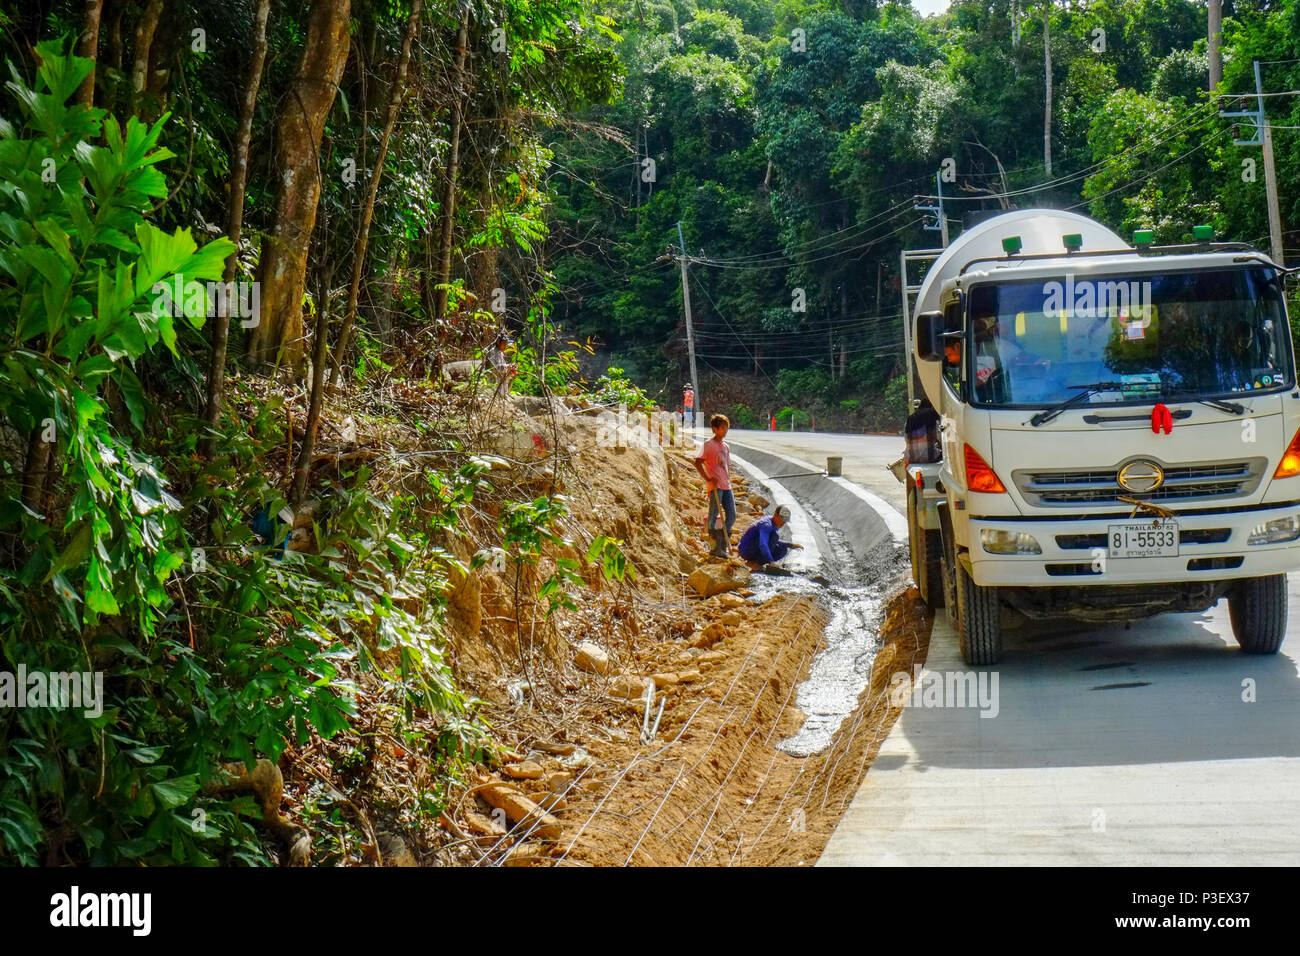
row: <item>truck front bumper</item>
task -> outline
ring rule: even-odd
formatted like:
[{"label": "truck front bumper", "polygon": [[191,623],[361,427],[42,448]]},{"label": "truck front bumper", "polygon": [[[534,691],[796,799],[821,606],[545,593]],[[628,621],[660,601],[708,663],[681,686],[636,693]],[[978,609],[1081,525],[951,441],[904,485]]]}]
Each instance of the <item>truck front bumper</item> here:
[{"label": "truck front bumper", "polygon": [[[1300,516],[1300,502],[1281,506],[1208,514],[1178,514],[1175,518],[1181,535],[1177,556],[1121,558],[1107,555],[1108,526],[1144,519],[1110,516],[1064,520],[1013,520],[972,516],[967,523],[971,575],[977,585],[1004,587],[1134,585],[1247,578],[1300,570],[1300,539],[1282,543],[1248,544],[1253,531],[1271,520]],[[1034,538],[1042,553],[1006,555],[988,553],[981,542],[984,529],[1026,534]]]}]

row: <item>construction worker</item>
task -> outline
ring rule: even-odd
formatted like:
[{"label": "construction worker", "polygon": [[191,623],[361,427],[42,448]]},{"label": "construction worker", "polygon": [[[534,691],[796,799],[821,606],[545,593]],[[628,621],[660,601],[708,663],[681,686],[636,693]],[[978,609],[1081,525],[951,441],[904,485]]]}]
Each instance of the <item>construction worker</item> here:
[{"label": "construction worker", "polygon": [[692,428],[695,424],[694,411],[695,393],[692,384],[688,382],[684,387],[683,391],[682,408],[682,424],[685,429],[688,419]]},{"label": "construction worker", "polygon": [[748,562],[752,570],[786,573],[783,569],[778,569],[774,566],[785,557],[791,549],[803,549],[801,544],[784,542],[779,536],[779,529],[789,522],[790,509],[783,505],[778,507],[772,515],[761,518],[752,524],[743,534],[738,544],[738,552],[741,558]]},{"label": "construction worker", "polygon": [[729,555],[729,535],[736,519],[734,499],[729,474],[730,452],[724,439],[729,427],[729,419],[724,415],[715,413],[710,420],[713,438],[703,443],[700,453],[694,460],[695,467],[704,481],[706,492],[709,496],[708,529],[716,544],[709,556],[726,559]]}]

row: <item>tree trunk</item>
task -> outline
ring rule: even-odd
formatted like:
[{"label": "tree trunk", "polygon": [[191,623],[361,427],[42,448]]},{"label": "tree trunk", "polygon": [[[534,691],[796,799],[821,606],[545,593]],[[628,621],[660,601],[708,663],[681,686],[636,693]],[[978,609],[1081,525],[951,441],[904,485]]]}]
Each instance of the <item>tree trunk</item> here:
[{"label": "tree trunk", "polygon": [[135,27],[132,53],[131,90],[130,106],[132,114],[139,115],[142,109],[145,92],[147,88],[151,49],[164,6],[164,0],[148,0]]},{"label": "tree trunk", "polygon": [[447,285],[450,281],[452,245],[454,226],[456,188],[459,160],[459,142],[463,125],[465,107],[468,97],[468,90],[464,89],[464,67],[467,53],[469,18],[468,7],[463,15],[458,36],[455,64],[456,86],[453,111],[450,147],[442,214],[442,232],[439,250],[439,287],[435,291],[435,320],[441,319],[446,310],[448,297]]},{"label": "tree trunk", "polygon": [[329,301],[329,290],[332,280],[333,269],[322,266],[319,283],[317,315],[314,332],[312,378],[307,419],[304,434],[295,468],[291,500],[292,506],[296,513],[305,499],[315,445],[315,438],[323,405],[328,352],[326,344],[328,327]]},{"label": "tree trunk", "polygon": [[306,283],[306,263],[321,190],[319,143],[348,56],[350,0],[313,0],[309,16],[306,44],[298,72],[286,96],[276,129],[276,155],[277,178],[274,225],[264,244],[258,271],[261,284],[261,321],[253,333],[249,356],[256,363],[284,360],[300,378],[303,371],[303,300]]},{"label": "tree trunk", "polygon": [[83,31],[80,37],[77,49],[77,55],[92,61],[92,70],[78,89],[75,101],[88,107],[94,106],[95,72],[93,64],[97,59],[99,33],[103,7],[103,0],[85,0],[84,9]]},{"label": "tree trunk", "polygon": [[424,266],[418,270],[421,302],[427,318],[431,323],[437,320],[437,297],[434,289],[436,268],[436,247],[437,239],[431,223],[422,233],[420,243],[419,254]]},{"label": "tree trunk", "polygon": [[43,494],[47,483],[46,476],[53,463],[55,444],[51,442],[45,442],[42,437],[43,427],[39,421],[30,434],[24,471],[22,500],[25,505],[34,511],[43,513]]},{"label": "tree trunk", "polygon": [[[233,166],[229,188],[230,203],[226,233],[237,249],[226,261],[223,279],[229,294],[236,272],[237,252],[242,232],[242,223],[252,125],[267,48],[267,22],[271,0],[258,0],[255,16],[252,57],[240,113]],[[215,430],[219,417],[224,391],[224,373],[227,351],[230,320],[230,305],[235,296],[226,294],[221,312],[215,318],[212,328],[212,350],[208,380],[208,392],[204,420],[210,429]],[[212,434],[206,434],[200,442],[204,456],[211,454]]]},{"label": "tree trunk", "polygon": [[104,85],[103,105],[109,113],[116,114],[121,82],[123,55],[122,24],[124,0],[108,0],[108,25],[105,54],[101,61],[104,66],[111,67]]},{"label": "tree trunk", "polygon": [[367,196],[361,211],[361,218],[354,252],[352,273],[344,319],[333,357],[333,385],[338,388],[342,377],[342,366],[355,321],[361,280],[363,275],[369,235],[375,203],[392,132],[405,94],[407,73],[413,40],[418,30],[422,0],[413,0],[385,119],[385,123],[371,175]]},{"label": "tree trunk", "polygon": [[392,323],[393,304],[397,290],[398,248],[395,243],[387,260],[378,306],[374,309],[381,343],[386,347],[393,346]]},{"label": "tree trunk", "polygon": [[1052,63],[1050,49],[1050,24],[1051,2],[1048,0],[1045,6],[1044,15],[1044,48],[1045,70],[1045,101],[1043,138],[1044,142],[1044,167],[1045,175],[1050,178],[1052,173],[1051,127],[1052,117]]}]

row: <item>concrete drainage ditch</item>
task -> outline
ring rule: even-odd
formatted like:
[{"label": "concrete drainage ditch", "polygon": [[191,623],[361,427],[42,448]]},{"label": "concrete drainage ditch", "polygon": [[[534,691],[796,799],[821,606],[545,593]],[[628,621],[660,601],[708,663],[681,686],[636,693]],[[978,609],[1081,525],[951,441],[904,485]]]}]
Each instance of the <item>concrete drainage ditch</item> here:
[{"label": "concrete drainage ditch", "polygon": [[733,462],[749,473],[752,482],[764,486],[772,502],[792,508],[791,532],[806,548],[792,553],[786,563],[795,573],[789,577],[753,576],[750,587],[762,601],[775,592],[814,594],[830,614],[823,642],[807,677],[797,688],[795,702],[806,718],[797,733],[781,742],[777,748],[791,756],[806,757],[825,751],[845,719],[857,708],[862,691],[870,684],[873,663],[879,647],[885,607],[892,597],[909,586],[909,565],[905,537],[900,540],[897,523],[881,513],[843,480],[817,475],[772,479],[768,475],[788,473],[806,465],[750,448],[733,445]]}]

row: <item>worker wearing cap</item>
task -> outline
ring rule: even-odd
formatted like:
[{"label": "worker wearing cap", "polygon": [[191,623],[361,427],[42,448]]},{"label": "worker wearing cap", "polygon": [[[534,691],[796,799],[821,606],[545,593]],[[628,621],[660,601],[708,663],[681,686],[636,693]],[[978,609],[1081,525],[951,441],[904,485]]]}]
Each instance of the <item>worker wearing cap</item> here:
[{"label": "worker wearing cap", "polygon": [[802,549],[802,544],[784,542],[779,536],[779,529],[789,522],[790,509],[782,504],[772,515],[761,518],[746,530],[739,541],[738,550],[740,557],[745,560],[756,570],[775,564],[783,559],[791,549]]}]

